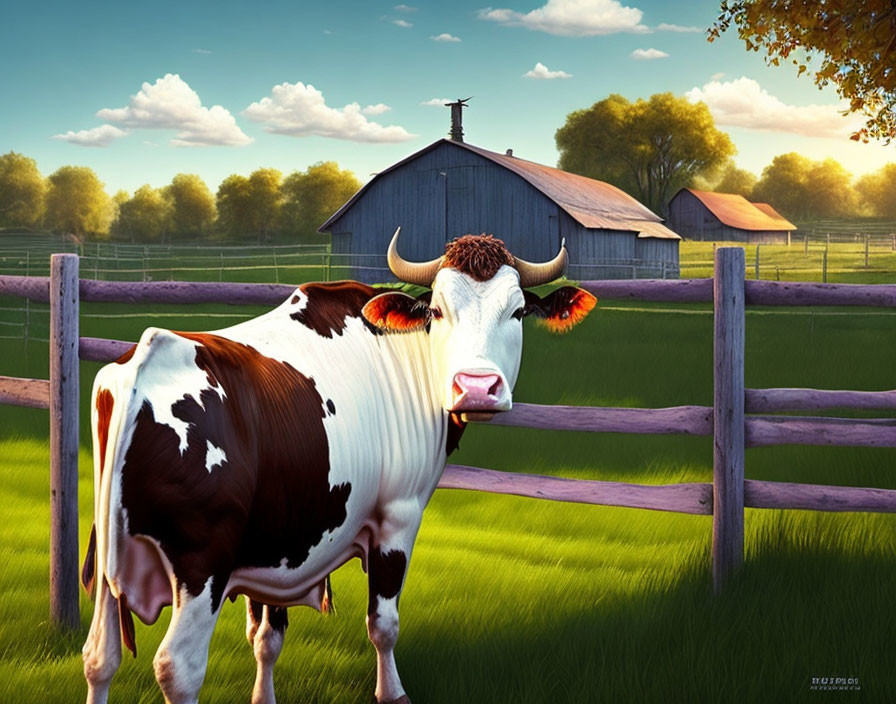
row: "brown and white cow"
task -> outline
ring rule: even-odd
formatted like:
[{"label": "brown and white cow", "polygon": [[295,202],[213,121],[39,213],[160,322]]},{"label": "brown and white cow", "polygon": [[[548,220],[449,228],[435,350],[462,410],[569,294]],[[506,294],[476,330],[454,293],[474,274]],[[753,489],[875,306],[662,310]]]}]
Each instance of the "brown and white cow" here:
[{"label": "brown and white cow", "polygon": [[132,350],[97,374],[92,397],[95,474],[95,526],[84,570],[85,584],[96,584],[96,610],[83,652],[89,702],[105,702],[124,644],[136,654],[132,613],[153,624],[164,606],[174,606],[170,626],[153,660],[157,679],[167,702],[196,702],[206,669],[209,642],[225,597],[247,596],[247,635],[258,662],[253,702],[274,702],[272,669],[283,645],[287,606],[302,604],[327,609],[329,573],[354,556],[360,557],[369,575],[368,635],[377,652],[377,701],[407,702],[392,655],[398,632],[398,600],[424,508],[463,429],[462,412],[493,413],[509,409],[521,358],[523,316],[533,313],[557,331],[569,329],[587,315],[597,300],[584,290],[564,286],[542,299],[524,289],[555,279],[565,269],[566,249],[547,264],[531,264],[512,257],[498,238],[467,235],[447,244],[445,256],[428,263],[408,263],[397,255],[398,230],[389,247],[389,266],[399,279],[432,287],[419,298],[349,282],[301,285],[281,306],[260,317],[214,333],[179,333],[150,327]]}]

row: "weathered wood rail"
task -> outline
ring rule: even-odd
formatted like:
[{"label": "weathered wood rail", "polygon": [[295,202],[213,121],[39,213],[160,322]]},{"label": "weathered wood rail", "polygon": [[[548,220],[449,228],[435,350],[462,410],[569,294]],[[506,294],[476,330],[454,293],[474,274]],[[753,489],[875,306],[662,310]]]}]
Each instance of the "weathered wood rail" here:
[{"label": "weathered wood rail", "polygon": [[[512,411],[494,416],[490,424],[543,430],[714,436],[713,482],[654,486],[592,480],[576,480],[452,465],[447,466],[439,488],[475,490],[537,498],[713,516],[713,584],[717,591],[743,561],[744,508],[838,511],[896,512],[896,490],[745,480],[745,448],[785,444],[896,447],[896,418],[862,419],[763,415],[759,414],[839,409],[896,410],[896,390],[744,389],[745,306],[859,306],[896,307],[896,285],[845,285],[746,280],[742,248],[717,248],[714,279],[586,281],[581,284],[600,298],[681,303],[714,302],[714,406],[684,406],[652,409],[561,406],[516,403]],[[78,625],[77,558],[77,474],[78,384],[77,361],[113,362],[135,343],[78,336],[79,301],[135,303],[277,305],[292,293],[294,286],[279,284],[78,281],[76,254],[54,254],[51,277],[0,276],[0,293],[51,304],[50,381],[0,377],[0,403],[51,409],[51,615],[54,621],[74,628]]]}]

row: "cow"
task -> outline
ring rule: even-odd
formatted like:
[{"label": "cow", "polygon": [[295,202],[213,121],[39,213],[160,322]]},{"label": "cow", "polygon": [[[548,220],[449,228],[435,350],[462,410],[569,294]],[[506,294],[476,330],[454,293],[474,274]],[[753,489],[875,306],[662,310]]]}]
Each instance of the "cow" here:
[{"label": "cow", "polygon": [[301,285],[282,305],[259,317],[213,333],[188,333],[149,328],[126,354],[97,373],[92,395],[95,519],[82,576],[86,587],[95,589],[95,609],[83,655],[89,702],[105,702],[125,644],[136,656],[133,616],[151,625],[165,606],[172,605],[171,622],[153,660],[156,677],[167,703],[196,702],[205,675],[210,639],[224,599],[244,595],[247,603],[247,637],[258,663],[252,702],[274,702],[273,668],[282,648],[289,605],[308,605],[327,612],[332,605],[328,574],[353,557],[360,557],[370,585],[366,628],[377,655],[376,701],[408,704],[393,655],[399,628],[398,604],[422,513],[472,412],[484,418],[510,409],[521,358],[523,317],[534,314],[553,331],[568,331],[592,310],[597,299],[583,290],[567,285],[542,298],[526,289],[554,280],[566,269],[565,247],[549,262],[532,264],[512,256],[499,238],[469,234],[447,243],[444,255],[430,262],[408,262],[398,255],[399,228],[392,238],[386,258],[397,279],[429,289],[417,296],[349,281]]}]

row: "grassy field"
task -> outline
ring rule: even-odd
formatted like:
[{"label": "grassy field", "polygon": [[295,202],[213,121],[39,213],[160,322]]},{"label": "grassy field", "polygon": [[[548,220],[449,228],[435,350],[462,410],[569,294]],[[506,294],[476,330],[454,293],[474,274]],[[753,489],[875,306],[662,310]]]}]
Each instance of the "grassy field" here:
[{"label": "grassy field", "polygon": [[[862,691],[844,697],[891,702],[896,695],[892,669],[896,617],[890,588],[896,581],[896,520],[893,516],[747,510],[747,562],[742,572],[720,598],[711,597],[709,574],[711,518],[625,509],[573,505],[456,491],[439,491],[426,511],[402,602],[402,632],[396,654],[405,685],[414,702],[692,702],[817,701],[811,677],[858,677]],[[606,301],[570,336],[554,338],[527,322],[523,369],[514,397],[529,402],[653,407],[711,403],[711,315],[706,305],[658,306]],[[48,532],[46,411],[0,407],[0,565],[0,701],[74,701],[85,694],[79,654],[93,607],[82,597],[82,629],[63,638],[49,627],[46,577]],[[747,320],[747,385],[867,389],[893,388],[896,317],[891,311],[749,309]],[[580,434],[479,426],[469,429],[451,462],[526,472],[649,483],[711,480],[710,438]],[[351,562],[333,575],[338,617],[322,617],[306,609],[293,609],[287,642],[275,674],[280,702],[368,702],[374,686],[374,653],[365,635],[366,586],[358,562]],[[747,450],[748,478],[896,488],[896,450],[784,447]],[[174,307],[86,306],[81,334],[133,340],[147,324],[192,330],[219,328],[258,310],[220,306],[191,307],[191,318]],[[244,611],[242,604],[226,606],[213,641],[203,702],[248,701],[255,665],[243,635]],[[127,658],[112,685],[113,702],[160,702],[151,667],[152,655],[164,632],[167,612],[153,628],[137,624],[138,660]],[[3,339],[0,343],[0,373],[46,377],[46,344]],[[82,451],[80,488],[82,551],[89,526],[92,488],[88,449]],[[97,364],[82,364],[82,392],[86,397]],[[90,437],[82,419],[82,444]]]}]

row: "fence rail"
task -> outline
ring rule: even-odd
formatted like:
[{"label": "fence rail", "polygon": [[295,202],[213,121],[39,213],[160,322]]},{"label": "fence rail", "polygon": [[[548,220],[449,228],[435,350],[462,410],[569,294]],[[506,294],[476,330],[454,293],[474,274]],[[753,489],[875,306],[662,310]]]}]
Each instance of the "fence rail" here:
[{"label": "fence rail", "polygon": [[[896,447],[896,418],[861,419],[756,415],[762,413],[833,409],[896,410],[896,390],[871,392],[807,389],[746,389],[743,382],[745,306],[896,306],[896,285],[821,284],[746,280],[743,248],[717,248],[714,279],[585,281],[582,285],[600,298],[668,302],[714,302],[714,406],[684,406],[657,409],[557,406],[517,403],[511,411],[493,417],[490,424],[547,430],[714,436],[713,482],[654,486],[520,474],[449,464],[438,486],[565,501],[678,512],[713,516],[713,584],[718,591],[743,560],[744,508],[896,512],[896,490],[808,485],[746,480],[744,476],[744,448],[780,444],[801,444]],[[76,627],[78,596],[73,566],[77,557],[76,483],[77,416],[77,359],[106,362],[116,359],[136,343],[78,336],[79,301],[276,305],[294,290],[293,285],[185,282],[121,282],[78,280],[76,254],[54,255],[52,277],[0,276],[0,293],[51,304],[51,380],[0,378],[0,402],[51,409],[51,487],[54,521],[51,539],[51,616],[57,622]]]}]

